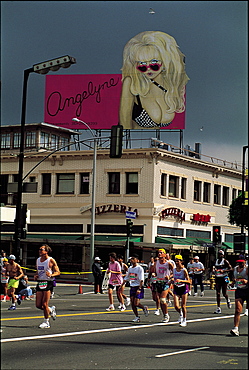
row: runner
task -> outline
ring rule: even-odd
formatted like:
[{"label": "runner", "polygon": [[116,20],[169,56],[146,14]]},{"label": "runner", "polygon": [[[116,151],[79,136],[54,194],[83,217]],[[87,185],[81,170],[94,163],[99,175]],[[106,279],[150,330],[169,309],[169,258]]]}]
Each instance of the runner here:
[{"label": "runner", "polygon": [[140,323],[140,316],[138,316],[138,309],[136,308],[141,308],[146,316],[149,314],[147,306],[143,306],[140,302],[141,301],[139,300],[144,298],[144,289],[143,285],[144,281],[144,271],[142,267],[138,264],[139,258],[138,260],[138,255],[134,254],[133,255],[130,260],[131,261],[131,265],[128,269],[128,271],[124,279],[124,281],[122,285],[124,285],[126,281],[130,281],[130,294],[131,304],[135,317],[132,321],[136,323]]},{"label": "runner", "polygon": [[[128,266],[123,262],[123,257],[122,255],[118,255],[117,259],[121,266],[122,277],[124,278],[125,277],[128,270]],[[130,306],[130,297],[126,296],[124,293],[124,285],[121,285],[120,289],[120,293],[125,301],[126,301],[126,308],[129,304]],[[122,304],[121,301],[118,307],[120,309],[122,309]]]},{"label": "runner", "polygon": [[154,300],[156,304],[156,309],[154,312],[154,314],[159,316],[160,314],[160,300],[158,294],[156,290],[156,279],[157,281],[156,275],[155,268],[154,264],[151,264],[149,269],[148,280],[148,285],[151,290],[153,302]]},{"label": "runner", "polygon": [[[176,255],[175,257],[176,267],[173,271],[174,287],[174,306],[176,310],[180,315],[178,322],[180,323],[180,326],[184,327],[187,325],[186,318],[187,311],[186,308],[187,299],[189,290],[189,287],[191,283],[187,270],[183,265],[183,259],[181,255]],[[180,306],[180,299],[181,301],[181,309]]]},{"label": "runner", "polygon": [[9,277],[7,292],[8,296],[12,298],[12,303],[8,310],[15,310],[16,308],[16,300],[19,305],[21,304],[20,298],[16,299],[15,294],[15,292],[19,285],[19,279],[24,276],[24,275],[23,271],[20,265],[15,262],[14,262],[16,258],[13,254],[8,257],[8,262],[9,262],[6,268],[6,272]]},{"label": "runner", "polygon": [[239,332],[240,316],[242,312],[244,301],[248,306],[248,266],[246,266],[246,262],[245,258],[241,255],[240,255],[238,261],[237,259],[238,266],[235,266],[234,271],[234,276],[233,283],[237,289],[235,291],[235,305],[234,324],[234,328],[230,331],[231,335],[235,336],[239,336]]},{"label": "runner", "polygon": [[195,255],[194,260],[193,266],[194,270],[193,282],[194,288],[194,296],[197,296],[197,286],[200,285],[201,292],[200,295],[202,297],[204,296],[204,292],[203,277],[204,268],[203,264],[199,261],[199,257]]},{"label": "runner", "polygon": [[[172,305],[170,298],[170,295],[174,300],[174,295],[172,291],[173,289],[173,285],[171,284],[166,297],[167,301],[167,305],[170,306]],[[174,269],[176,266],[175,262],[170,258],[170,254],[168,253],[166,253],[166,260],[172,264],[173,266]]]},{"label": "runner", "polygon": [[8,260],[7,258],[3,258],[1,269],[1,282],[4,293],[3,300],[2,298],[1,302],[6,302],[7,300],[7,294],[8,282],[9,278],[7,274],[7,270]]},{"label": "runner", "polygon": [[113,290],[116,286],[116,289],[118,300],[121,304],[121,311],[124,311],[126,308],[124,304],[124,301],[121,293],[120,286],[122,285],[123,281],[122,273],[120,264],[117,260],[116,253],[113,252],[109,254],[109,256],[110,262],[107,270],[107,274],[110,273],[110,277],[108,287],[108,293],[110,305],[109,306],[106,310],[108,311],[115,310],[114,303],[113,294]]},{"label": "runner", "polygon": [[161,309],[164,317],[162,322],[166,323],[168,322],[170,318],[168,312],[168,307],[166,299],[170,286],[170,282],[173,275],[173,265],[169,262],[167,261],[166,257],[166,253],[165,249],[159,249],[158,252],[158,256],[159,258],[154,267],[155,269],[153,272],[157,273],[156,274],[157,279],[156,284],[156,291],[159,297]]},{"label": "runner", "polygon": [[189,261],[187,265],[187,269],[191,282],[190,289],[188,295],[191,295],[191,289],[193,284],[194,272],[194,260],[192,256],[191,258],[190,256]]},{"label": "runner", "polygon": [[60,271],[58,266],[56,262],[53,258],[48,256],[52,251],[50,247],[46,243],[39,248],[39,253],[40,257],[36,260],[37,269],[37,273],[34,277],[34,280],[37,280],[36,293],[36,308],[43,310],[44,314],[44,321],[38,327],[44,329],[50,328],[49,318],[49,314],[55,321],[56,315],[55,306],[50,307],[48,306],[51,295],[51,291],[53,284],[54,277],[60,275]]},{"label": "runner", "polygon": [[221,301],[220,292],[222,288],[222,293],[227,302],[227,305],[229,309],[232,307],[231,302],[228,296],[227,291],[227,287],[229,280],[228,275],[231,270],[232,272],[232,268],[229,262],[225,259],[224,258],[224,251],[220,250],[218,252],[218,258],[215,263],[214,269],[215,279],[216,295],[217,303],[217,307],[216,311],[213,312],[219,314],[221,313],[220,303]]}]

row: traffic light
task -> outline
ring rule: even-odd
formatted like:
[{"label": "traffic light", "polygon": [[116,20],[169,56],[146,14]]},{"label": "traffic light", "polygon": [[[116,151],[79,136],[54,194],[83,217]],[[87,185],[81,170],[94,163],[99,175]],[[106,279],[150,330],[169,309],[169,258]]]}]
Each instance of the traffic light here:
[{"label": "traffic light", "polygon": [[20,221],[21,233],[21,239],[26,239],[26,235],[27,219],[27,204],[22,204],[21,207]]},{"label": "traffic light", "polygon": [[123,132],[123,126],[121,125],[115,125],[111,127],[111,133],[110,152],[110,158],[121,158],[122,154],[122,150]]},{"label": "traffic light", "polygon": [[234,253],[245,253],[245,233],[234,233],[233,239],[234,247]]},{"label": "traffic light", "polygon": [[221,233],[221,227],[219,226],[213,226],[213,240],[212,238],[213,243],[217,244],[221,242],[221,236],[220,231]]},{"label": "traffic light", "polygon": [[133,221],[132,223],[131,219],[127,219],[126,221],[127,231],[127,237],[133,236],[132,235]]}]

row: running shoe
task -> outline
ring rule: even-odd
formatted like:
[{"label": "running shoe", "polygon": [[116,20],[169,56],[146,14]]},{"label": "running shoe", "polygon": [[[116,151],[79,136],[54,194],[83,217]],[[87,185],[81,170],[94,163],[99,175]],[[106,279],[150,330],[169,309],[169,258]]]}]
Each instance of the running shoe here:
[{"label": "running shoe", "polygon": [[195,292],[193,296],[197,296],[197,292],[196,294]]},{"label": "running shoe", "polygon": [[230,334],[233,336],[239,336],[239,331],[237,327],[235,329],[234,327],[231,331],[230,329]]},{"label": "running shoe", "polygon": [[124,305],[120,307],[122,308],[121,309],[120,308],[121,312],[126,310],[126,306]]},{"label": "running shoe", "polygon": [[204,292],[201,292],[200,295],[202,298],[204,296]]},{"label": "running shoe", "polygon": [[107,311],[115,310],[114,305],[110,305],[106,310]]},{"label": "running shoe", "polygon": [[191,291],[190,292],[189,290],[188,295],[191,296]]},{"label": "running shoe", "polygon": [[169,314],[165,314],[164,318],[162,322],[164,323],[168,323],[170,319],[170,318]]},{"label": "running shoe", "polygon": [[126,306],[129,306],[130,304],[130,298],[128,296],[126,299]]},{"label": "running shoe", "polygon": [[147,317],[149,314],[148,307],[146,306],[145,305],[143,311],[145,316]]},{"label": "running shoe", "polygon": [[183,319],[180,324],[181,327],[186,327],[187,325],[186,319]]},{"label": "running shoe", "polygon": [[16,310],[16,306],[11,306],[7,309],[10,310]]},{"label": "running shoe", "polygon": [[180,312],[179,319],[178,318],[178,323],[181,323],[183,319],[183,315],[181,310]]},{"label": "running shoe", "polygon": [[120,303],[118,307],[118,309],[121,309],[122,308],[122,304]]},{"label": "running shoe", "polygon": [[140,321],[140,317],[135,317],[132,321],[135,323],[139,323]]},{"label": "running shoe", "polygon": [[248,309],[245,309],[244,316],[248,316]]},{"label": "running shoe", "polygon": [[232,305],[230,299],[229,298],[227,302],[227,306],[230,310],[232,307]]},{"label": "running shoe", "polygon": [[56,313],[55,306],[52,306],[51,309],[50,315],[53,320],[56,320]]},{"label": "running shoe", "polygon": [[158,309],[154,311],[154,314],[158,316],[160,315],[160,310]]},{"label": "running shoe", "polygon": [[172,302],[169,300],[168,299],[167,304],[168,306],[172,306]]},{"label": "running shoe", "polygon": [[218,306],[215,312],[214,310],[214,313],[219,314],[221,314],[221,308],[219,307]]},{"label": "running shoe", "polygon": [[46,329],[46,328],[50,328],[50,326],[49,322],[44,321],[43,323],[39,325],[39,328]]}]

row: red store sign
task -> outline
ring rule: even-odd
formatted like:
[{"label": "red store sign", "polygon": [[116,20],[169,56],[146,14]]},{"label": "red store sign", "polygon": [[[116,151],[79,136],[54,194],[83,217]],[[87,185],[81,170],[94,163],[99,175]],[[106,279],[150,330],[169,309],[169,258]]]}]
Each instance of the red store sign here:
[{"label": "red store sign", "polygon": [[192,220],[196,222],[198,222],[207,223],[211,221],[211,216],[209,215],[205,215],[197,213],[198,214],[193,214],[193,216]]}]

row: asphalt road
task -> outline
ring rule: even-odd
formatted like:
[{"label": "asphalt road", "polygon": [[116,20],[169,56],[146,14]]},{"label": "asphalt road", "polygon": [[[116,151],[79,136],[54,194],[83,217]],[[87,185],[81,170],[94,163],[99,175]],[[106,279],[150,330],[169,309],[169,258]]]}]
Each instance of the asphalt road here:
[{"label": "asphalt road", "polygon": [[[229,332],[233,325],[234,304],[232,309],[228,309],[223,298],[221,307],[223,312],[219,315],[213,313],[216,308],[215,291],[206,288],[204,297],[189,297],[187,307],[187,327],[180,327],[177,322],[178,314],[173,307],[169,307],[170,322],[166,324],[161,322],[162,316],[154,316],[155,305],[151,298],[150,290],[146,289],[145,298],[141,303],[148,305],[150,314],[146,318],[140,310],[141,321],[138,325],[132,322],[134,316],[129,305],[124,313],[117,310],[109,313],[105,310],[109,304],[107,294],[99,295],[92,294],[92,286],[83,286],[83,294],[78,294],[78,285],[58,284],[55,290],[55,296],[49,303],[56,306],[57,318],[54,322],[50,319],[51,329],[38,329],[39,324],[43,321],[42,311],[35,308],[35,301],[25,301],[14,311],[8,311],[8,303],[1,303],[2,324],[1,331],[2,352],[1,361],[2,369],[126,369],[248,369],[248,317],[242,315],[240,326],[240,337],[232,337]],[[233,304],[234,301],[234,291],[228,292]],[[115,297],[115,307],[119,306]],[[124,291],[128,293],[129,287]]]}]

